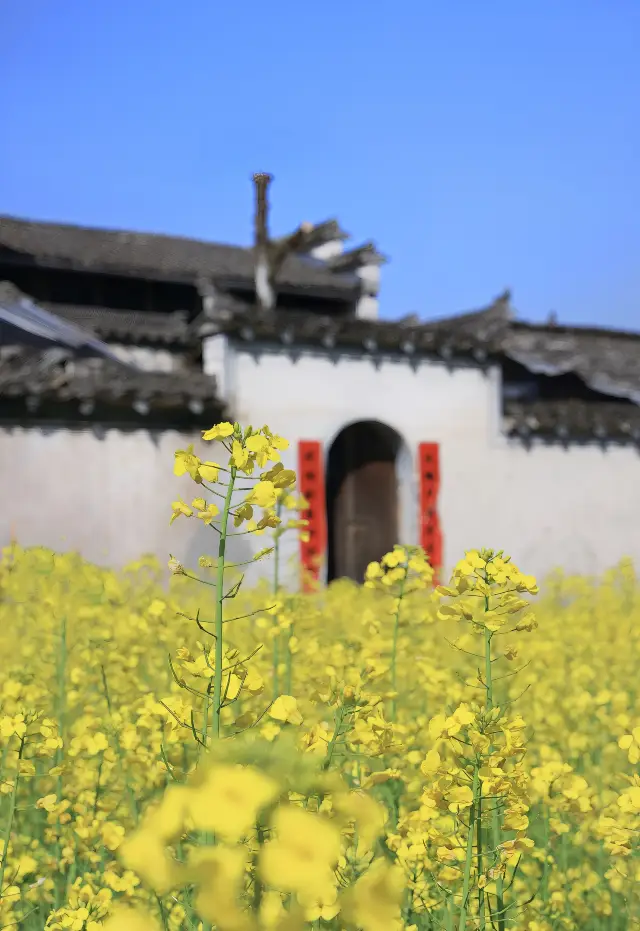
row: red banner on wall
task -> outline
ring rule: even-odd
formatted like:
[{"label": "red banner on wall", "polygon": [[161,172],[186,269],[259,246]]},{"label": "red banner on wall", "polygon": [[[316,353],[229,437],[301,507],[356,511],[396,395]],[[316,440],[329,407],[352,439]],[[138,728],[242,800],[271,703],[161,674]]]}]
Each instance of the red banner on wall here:
[{"label": "red banner on wall", "polygon": [[419,488],[420,544],[425,551],[435,572],[434,580],[437,585],[442,565],[443,552],[441,527],[438,507],[440,480],[439,445],[435,443],[420,443],[418,452]]},{"label": "red banner on wall", "polygon": [[322,561],[325,560],[327,539],[324,465],[322,444],[318,441],[306,440],[298,443],[298,456],[297,487],[308,503],[308,509],[302,512],[302,517],[308,521],[308,540],[300,540],[300,556],[303,575],[303,587],[308,590],[310,580],[315,583],[319,579]]}]

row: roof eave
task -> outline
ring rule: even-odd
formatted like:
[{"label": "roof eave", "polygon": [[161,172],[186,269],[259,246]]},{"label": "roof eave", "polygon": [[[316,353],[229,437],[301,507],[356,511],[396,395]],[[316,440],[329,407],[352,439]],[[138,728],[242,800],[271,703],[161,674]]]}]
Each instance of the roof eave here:
[{"label": "roof eave", "polygon": [[[17,253],[12,255],[11,262],[4,262],[0,256],[0,269],[10,264],[46,269],[70,271],[82,274],[100,274],[172,284],[181,284],[197,288],[202,275],[195,272],[183,273],[169,272],[148,267],[138,267],[134,268],[117,263],[96,262],[86,263],[56,257],[27,255]],[[299,284],[285,280],[276,283],[278,292],[293,295],[306,295],[321,299],[349,301],[357,297],[360,285],[355,277],[353,282],[340,282],[321,284]],[[253,275],[240,276],[218,275],[213,269],[209,278],[220,288],[253,291],[255,284]]]}]

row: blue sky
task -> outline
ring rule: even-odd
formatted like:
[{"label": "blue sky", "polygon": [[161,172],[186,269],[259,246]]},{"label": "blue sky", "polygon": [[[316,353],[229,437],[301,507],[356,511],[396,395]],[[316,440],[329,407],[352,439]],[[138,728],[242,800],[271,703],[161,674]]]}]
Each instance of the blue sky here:
[{"label": "blue sky", "polygon": [[305,219],[315,222],[336,215],[357,243],[371,237],[391,260],[383,270],[382,313],[389,318],[415,312],[426,318],[482,307],[509,285],[520,316],[541,321],[554,309],[561,321],[640,329],[640,2],[636,0],[330,0],[318,5],[282,0],[90,0],[3,0],[0,11],[3,51],[0,60],[0,212],[33,218],[161,232],[250,244],[253,171],[268,170],[276,176],[272,191],[272,233],[283,234]]}]

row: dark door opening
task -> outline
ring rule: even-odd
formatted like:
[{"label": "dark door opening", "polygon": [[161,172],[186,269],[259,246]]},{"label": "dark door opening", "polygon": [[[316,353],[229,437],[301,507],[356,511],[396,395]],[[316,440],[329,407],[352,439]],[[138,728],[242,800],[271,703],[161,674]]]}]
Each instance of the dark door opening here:
[{"label": "dark door opening", "polygon": [[361,583],[367,566],[371,561],[378,560],[398,542],[398,495],[396,461],[400,446],[400,439],[393,429],[374,421],[354,423],[345,428],[336,438],[329,452],[327,467],[327,518],[328,528],[327,581],[345,577]]}]

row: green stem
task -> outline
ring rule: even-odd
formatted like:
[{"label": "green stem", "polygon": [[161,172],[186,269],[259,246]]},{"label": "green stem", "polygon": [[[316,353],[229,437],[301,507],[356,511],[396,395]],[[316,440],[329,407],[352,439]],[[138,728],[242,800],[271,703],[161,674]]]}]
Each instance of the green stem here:
[{"label": "green stem", "polygon": [[272,698],[275,700],[279,695],[279,651],[281,632],[277,631],[278,621],[276,616],[274,623],[274,631],[272,657]]},{"label": "green stem", "polygon": [[335,718],[334,729],[333,733],[327,748],[327,753],[322,768],[326,771],[330,768],[337,743],[341,733],[342,726],[346,712],[344,706],[340,705],[336,712]]},{"label": "green stem", "polygon": [[[486,710],[491,711],[494,706],[494,698],[492,672],[492,632],[485,627],[485,675],[486,697]],[[504,900],[504,882],[502,876],[498,875],[496,879],[497,925],[497,931],[504,931],[506,920]],[[492,820],[492,835],[493,847],[497,851],[502,841],[501,818],[501,804],[497,799],[493,805]],[[485,611],[489,611],[489,597],[485,596]]]},{"label": "green stem", "polygon": [[390,707],[390,722],[395,722],[397,711],[397,651],[399,631],[399,624],[402,601],[404,594],[408,570],[408,566],[405,566],[405,574],[400,583],[398,595],[398,605],[394,617],[394,624],[391,657],[391,681],[392,697]]},{"label": "green stem", "polygon": [[101,665],[101,674],[106,705],[107,705],[108,716],[116,751],[116,755],[123,784],[126,788],[126,793],[128,797],[131,817],[135,824],[138,819],[138,806],[134,787],[127,773],[126,759],[119,739],[119,735],[113,719],[113,711],[108,681],[105,668]]},{"label": "green stem", "polygon": [[[221,718],[223,666],[223,622],[225,555],[228,530],[228,521],[237,470],[235,466],[231,468],[226,493],[220,528],[216,577],[216,600],[214,629],[215,643],[215,655],[213,697],[214,734],[217,740],[221,733]],[[203,730],[203,742],[206,746],[208,736],[210,703],[208,698],[206,699]]]},{"label": "green stem", "polygon": [[0,898],[2,897],[4,886],[4,879],[8,854],[10,839],[16,808],[16,803],[19,775],[19,766],[22,756],[25,744],[25,736],[20,737],[20,743],[18,751],[18,764],[9,802],[9,812],[3,836],[3,848],[0,863]]},{"label": "green stem", "polygon": [[[278,526],[276,527],[274,535],[274,576],[273,591],[277,596],[280,586],[280,541],[281,533]],[[279,499],[276,504],[276,516],[281,518],[282,504]]]},{"label": "green stem", "polygon": [[288,696],[292,694],[292,654],[290,644],[290,640],[293,635],[293,626],[290,626],[286,632],[286,655],[285,659],[286,663],[285,678],[285,692]]},{"label": "green stem", "polygon": [[[225,564],[226,546],[229,533],[228,525],[235,482],[238,468],[231,466],[220,523],[215,583],[214,648],[213,697],[210,696],[210,687],[204,700],[201,742],[198,747],[198,756],[203,747],[207,746],[209,737],[211,709],[213,705],[213,736],[218,741],[221,736],[221,717],[223,697],[223,663],[224,659],[223,622],[225,591]],[[203,837],[205,845],[211,844],[214,838],[206,831]],[[203,922],[201,931],[211,931],[212,925],[208,922]]]},{"label": "green stem", "polygon": [[104,752],[102,752],[99,757],[94,798],[93,815],[94,819],[97,815],[102,787],[101,784],[102,771],[104,762]]},{"label": "green stem", "polygon": [[[67,619],[65,614],[61,619],[60,628],[58,661],[57,666],[57,709],[58,733],[63,742],[63,746],[56,749],[54,765],[61,768],[64,760],[66,708],[66,671],[68,654],[67,631]],[[63,884],[56,882],[54,892],[54,901],[56,909],[62,905]],[[59,772],[56,782],[56,794],[58,799],[62,799],[64,786],[63,781],[63,774]],[[61,862],[62,854],[62,847],[59,837],[56,843],[56,851],[55,856],[57,864]]]},{"label": "green stem", "polygon": [[477,799],[480,781],[479,776],[479,767],[477,761],[474,767],[473,782],[472,786],[473,800],[469,812],[469,823],[467,836],[465,862],[463,878],[463,884],[462,897],[458,927],[458,931],[464,931],[467,922],[468,906],[470,892],[471,870],[472,868]]},{"label": "green stem", "polygon": [[[277,615],[274,618],[273,628],[274,632],[272,656],[272,697],[274,701],[279,696],[279,682],[280,642],[281,636],[278,630],[278,620]],[[277,601],[280,586],[280,538],[281,534],[277,526],[274,535],[274,567],[273,590],[274,595]],[[282,503],[278,500],[276,504],[276,516],[281,517]]]},{"label": "green stem", "polygon": [[454,922],[455,906],[453,894],[449,893],[447,896],[446,903],[445,925],[446,931],[454,931]]},{"label": "green stem", "polygon": [[[494,706],[492,671],[492,661],[491,650],[492,632],[485,628],[485,675],[486,697],[486,710],[491,711]],[[489,610],[487,605],[486,611]],[[486,601],[489,602],[487,597]]]},{"label": "green stem", "polygon": [[258,854],[257,852],[254,862],[253,880],[252,911],[255,916],[259,915],[262,902],[263,892],[263,885],[260,876],[258,866],[259,857],[264,845],[266,837],[266,832],[264,826],[259,822],[257,826]]},{"label": "green stem", "polygon": [[544,913],[546,918],[546,911],[550,900],[549,879],[551,870],[548,860],[550,845],[549,812],[546,804],[543,801],[542,806],[543,840],[543,844],[542,848],[545,853],[541,883],[541,897],[544,907]]},{"label": "green stem", "polygon": [[[59,724],[59,728],[58,732],[64,743],[65,735],[66,705],[66,670],[68,653],[67,636],[67,619],[65,615],[61,620],[60,637],[60,647],[57,668],[57,684],[58,688],[57,701],[57,716]],[[64,751],[63,747],[57,747],[55,757],[55,765],[60,766],[63,761],[63,755]],[[59,777],[59,793],[61,790],[61,777]]]},{"label": "green stem", "polygon": [[[480,781],[478,788],[477,813],[476,830],[477,861],[477,871],[478,879],[483,876],[484,869],[483,862],[483,846],[482,823],[482,781]],[[479,931],[484,931],[486,923],[485,904],[485,893],[484,888],[478,887],[478,901]]]}]

